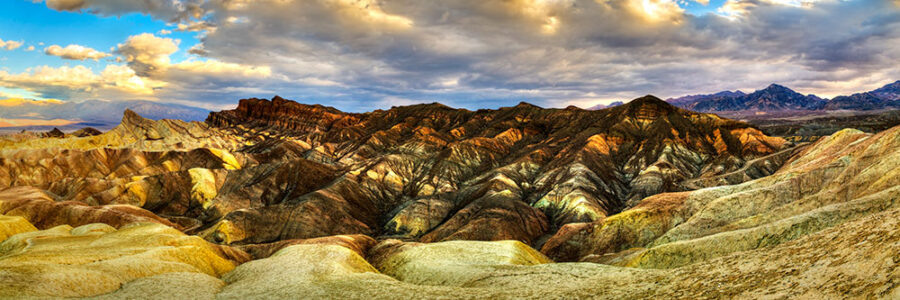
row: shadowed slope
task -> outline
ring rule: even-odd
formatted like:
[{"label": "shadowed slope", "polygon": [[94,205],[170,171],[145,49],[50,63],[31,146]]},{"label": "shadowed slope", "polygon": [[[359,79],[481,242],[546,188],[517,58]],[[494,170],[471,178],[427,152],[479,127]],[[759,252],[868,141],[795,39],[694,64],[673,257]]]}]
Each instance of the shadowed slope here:
[{"label": "shadowed slope", "polygon": [[0,163],[0,186],[30,186],[48,191],[59,201],[76,200],[91,205],[132,205],[156,213],[180,228],[221,244],[254,244],[346,234],[361,234],[433,242],[449,240],[518,240],[530,245],[540,245],[561,226],[575,222],[596,222],[633,206],[646,196],[690,188],[683,182],[743,172],[751,174],[731,181],[760,177],[775,168],[743,168],[748,160],[760,165],[781,163],[764,157],[788,147],[782,139],[768,137],[744,123],[680,109],[649,95],[606,110],[544,109],[525,103],[496,110],[467,111],[436,104],[413,105],[359,114],[344,113],[330,107],[305,105],[280,98],[242,100],[235,110],[211,113],[206,124],[147,120],[127,110],[122,123],[112,131],[94,136],[16,141],[6,144]]},{"label": "shadowed slope", "polygon": [[774,175],[736,185],[724,186],[688,192],[662,194],[646,198],[634,208],[600,222],[570,226],[562,230],[543,247],[542,251],[553,258],[563,260],[588,260],[615,264],[656,268],[667,268],[680,266],[735,252],[776,245],[864,216],[898,207],[900,192],[896,187],[900,180],[896,171],[900,163],[900,154],[896,137],[900,135],[899,126],[873,136],[854,130],[844,130],[810,145],[795,155]]},{"label": "shadowed slope", "polygon": [[[303,205],[326,198],[328,202],[356,203],[346,214],[361,223],[352,228],[339,229],[372,234],[385,231],[389,234],[434,241],[452,239],[516,239],[530,243],[557,226],[573,222],[598,220],[633,205],[646,196],[662,192],[681,190],[680,182],[688,179],[715,176],[739,169],[745,161],[779,151],[786,146],[783,140],[768,137],[743,123],[679,109],[652,96],[646,96],[624,105],[600,111],[544,109],[528,104],[494,110],[469,111],[433,104],[407,106],[361,114],[344,113],[328,107],[303,105],[277,97],[272,100],[246,99],[235,110],[211,113],[207,122],[250,140],[258,136],[275,137],[303,144],[307,150],[297,155],[349,171],[325,189],[300,198]],[[263,219],[296,218],[309,210],[283,207],[253,211]],[[510,229],[510,233],[492,233],[491,226]],[[226,227],[247,227],[231,220]],[[361,206],[374,208],[369,211],[353,212]],[[287,234],[293,237],[306,238],[305,234]]]}]

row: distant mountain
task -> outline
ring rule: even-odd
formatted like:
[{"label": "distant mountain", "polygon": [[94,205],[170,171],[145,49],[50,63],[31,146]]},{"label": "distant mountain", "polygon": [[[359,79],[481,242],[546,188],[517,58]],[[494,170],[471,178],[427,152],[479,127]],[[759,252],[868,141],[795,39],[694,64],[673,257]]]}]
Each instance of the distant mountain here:
[{"label": "distant mountain", "polygon": [[599,104],[588,108],[588,110],[598,110],[603,109],[610,108],[623,105],[625,103],[622,101],[616,101],[609,104],[610,105]]},{"label": "distant mountain", "polygon": [[122,114],[125,110],[129,109],[150,119],[175,119],[187,121],[202,121],[207,117],[209,110],[184,105],[146,101],[103,101],[95,100],[80,102],[72,102],[53,100],[6,99],[0,101],[0,125],[4,124],[3,120],[11,120],[6,127],[16,127],[29,128],[35,126],[45,126],[48,120],[77,127],[90,126],[106,129],[112,128],[119,123]]},{"label": "distant mountain", "polygon": [[900,100],[900,79],[898,81],[891,83],[880,88],[875,90],[871,91],[872,94],[880,99],[892,101]]},{"label": "distant mountain", "polygon": [[803,95],[781,85],[773,84],[762,90],[756,91],[750,94],[745,94],[739,91],[735,92],[726,91],[713,94],[699,95],[692,95],[668,99],[667,102],[680,107],[701,112],[725,112],[748,111],[766,112],[792,110],[874,110],[900,107],[900,80],[872,91],[845,96],[839,96],[829,100],[823,99],[814,95]]},{"label": "distant mountain", "polygon": [[668,102],[674,105],[678,106],[682,106],[702,100],[708,99],[721,98],[734,98],[747,95],[743,92],[739,90],[735,91],[724,91],[713,94],[701,94],[684,96],[677,98],[670,98],[666,100]]},{"label": "distant mountain", "polygon": [[872,92],[868,92],[864,93],[859,93],[848,96],[839,96],[834,98],[826,104],[825,109],[828,110],[872,110],[896,107],[900,106],[900,101],[882,99]]},{"label": "distant mountain", "polygon": [[900,80],[872,91],[863,93],[859,93],[848,96],[839,96],[829,101],[825,108],[828,110],[873,110],[889,108],[896,108],[900,107]]},{"label": "distant mountain", "polygon": [[730,111],[770,111],[793,110],[812,110],[819,109],[825,106],[826,100],[813,95],[803,95],[783,86],[776,84],[772,84],[764,89],[756,91],[750,94],[723,92],[704,97],[698,97],[673,104],[687,109],[707,112]]}]

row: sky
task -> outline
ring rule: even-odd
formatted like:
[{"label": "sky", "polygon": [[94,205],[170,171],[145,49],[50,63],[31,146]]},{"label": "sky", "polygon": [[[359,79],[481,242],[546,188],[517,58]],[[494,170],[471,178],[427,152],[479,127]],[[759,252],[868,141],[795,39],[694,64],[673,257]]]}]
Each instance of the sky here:
[{"label": "sky", "polygon": [[346,111],[359,112],[418,103],[440,102],[451,106],[472,109],[511,106],[523,100],[543,107],[590,106],[631,99],[651,93],[662,98],[730,90],[754,91],[775,82],[822,98],[867,91],[900,79],[900,0],[451,0],[445,1],[387,0],[0,0],[0,98],[16,97],[70,101],[99,100],[145,100],[185,104],[212,109],[231,109],[240,98],[281,96],[304,103],[320,103]]}]

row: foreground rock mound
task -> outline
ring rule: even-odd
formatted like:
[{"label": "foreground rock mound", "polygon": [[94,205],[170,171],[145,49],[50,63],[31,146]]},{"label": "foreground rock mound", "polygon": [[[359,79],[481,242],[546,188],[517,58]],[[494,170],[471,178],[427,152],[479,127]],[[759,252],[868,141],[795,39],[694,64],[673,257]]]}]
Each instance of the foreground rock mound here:
[{"label": "foreground rock mound", "polygon": [[489,273],[505,266],[529,266],[549,263],[553,262],[537,251],[518,241],[498,241],[494,242],[472,241],[452,241],[428,244],[413,243],[409,244],[396,241],[384,241],[370,252],[371,258],[376,267],[384,273],[404,282],[425,285],[464,286],[474,281],[483,280]]},{"label": "foreground rock mound", "polygon": [[220,247],[209,243],[197,237],[189,236],[164,225],[148,224],[128,226],[117,230],[105,224],[91,224],[74,228],[64,225],[41,231],[28,232],[15,235],[0,243],[0,297],[80,297],[100,295],[116,291],[124,284],[142,278],[168,273],[198,273],[217,277],[229,272],[241,261],[246,258]]},{"label": "foreground rock mound", "polygon": [[[710,298],[842,298],[848,296],[891,299],[900,296],[897,254],[900,247],[900,210],[896,209],[861,218],[781,245],[729,255],[705,262],[667,270],[627,268],[591,263],[549,263],[533,250],[518,242],[453,241],[422,245],[402,245],[396,240],[375,247],[376,258],[370,258],[371,264],[354,250],[334,245],[296,245],[282,249],[271,257],[243,264],[222,277],[222,282],[187,278],[174,286],[196,285],[194,298],[223,299],[255,299],[288,298],[298,295],[310,298],[375,299],[415,298],[420,299],[485,299],[602,298],[625,299],[668,298],[683,299]],[[136,286],[147,285],[141,280],[135,280],[112,295],[146,296],[150,294],[135,294]],[[170,279],[157,276],[154,281],[163,283]]]}]

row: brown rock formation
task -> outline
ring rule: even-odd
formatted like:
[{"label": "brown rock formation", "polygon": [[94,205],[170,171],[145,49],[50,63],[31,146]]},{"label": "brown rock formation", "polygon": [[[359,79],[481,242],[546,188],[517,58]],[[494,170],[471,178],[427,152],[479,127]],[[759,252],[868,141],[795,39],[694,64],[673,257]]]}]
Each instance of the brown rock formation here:
[{"label": "brown rock formation", "polygon": [[0,214],[11,216],[19,216],[23,217],[39,229],[46,229],[60,225],[79,226],[94,223],[102,223],[110,225],[116,228],[133,223],[149,222],[161,224],[181,229],[179,226],[150,212],[131,205],[119,205],[89,206],[83,203],[72,201],[57,202],[45,193],[32,187],[17,187],[0,190]]},{"label": "brown rock formation", "polygon": [[574,230],[562,231],[544,245],[541,251],[558,260],[585,260],[640,267],[667,268],[685,265],[736,252],[780,244],[863,216],[898,207],[900,196],[896,185],[900,180],[895,171],[900,165],[896,152],[900,126],[873,136],[854,130],[844,130],[810,145],[797,153],[779,170],[773,175],[740,184],[680,193],[661,194],[644,199],[638,206],[600,222],[581,226]]},{"label": "brown rock formation", "polygon": [[215,242],[244,245],[337,235],[363,234],[432,242],[448,240],[517,240],[537,246],[565,224],[598,221],[628,208],[646,196],[707,185],[711,182],[746,180],[773,172],[786,155],[766,157],[785,148],[785,141],[767,136],[743,123],[678,109],[650,95],[617,107],[599,111],[546,109],[527,104],[496,110],[467,111],[434,104],[399,107],[360,114],[344,113],[329,107],[304,105],[280,98],[242,100],[237,109],[210,114],[206,124],[165,120],[153,122],[127,110],[120,126],[97,136],[21,140],[0,145],[5,151],[0,158],[0,187],[29,186],[48,191],[59,201],[80,201],[90,205],[133,205],[155,213],[180,228]]},{"label": "brown rock formation", "polygon": [[39,138],[23,135],[0,141],[0,246],[0,296],[135,298],[159,297],[232,299],[302,297],[321,298],[586,298],[601,295],[613,298],[836,298],[850,295],[865,298],[900,298],[898,266],[900,127],[873,136],[849,129],[805,146],[789,149],[782,139],[768,137],[744,123],[678,109],[649,96],[621,106],[598,111],[543,109],[527,104],[496,110],[463,111],[436,104],[410,106],[353,115],[325,107],[303,105],[282,99],[242,101],[237,110],[210,114],[208,124],[147,120],[129,112],[116,130],[90,137]]},{"label": "brown rock formation", "polygon": [[[768,137],[742,123],[679,109],[649,95],[619,107],[599,111],[542,109],[528,104],[497,110],[466,111],[435,104],[408,106],[362,114],[347,114],[328,107],[303,105],[277,97],[270,101],[259,99],[242,100],[237,109],[210,114],[207,122],[250,140],[258,136],[276,137],[297,146],[275,151],[324,163],[348,172],[333,185],[302,199],[320,199],[325,195],[334,203],[357,203],[339,212],[366,225],[350,230],[365,234],[386,234],[433,241],[449,239],[516,239],[529,243],[567,223],[599,220],[630,206],[648,195],[685,189],[680,183],[685,180],[721,176],[742,170],[745,162],[785,149],[784,140]],[[281,214],[293,222],[312,223],[298,220],[310,208],[300,210],[283,207],[236,213],[268,219]],[[322,233],[345,234],[326,228],[320,233],[307,230],[290,238],[310,238]],[[776,168],[754,167],[748,176],[762,176]],[[264,152],[273,145],[267,140],[247,149]],[[510,225],[499,232],[487,229],[497,222]],[[484,200],[486,190],[506,195]],[[251,224],[239,224],[225,215],[231,226],[245,227]],[[769,166],[782,162],[765,160]]]}]

